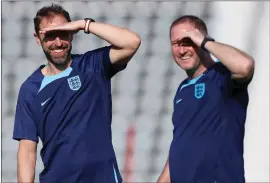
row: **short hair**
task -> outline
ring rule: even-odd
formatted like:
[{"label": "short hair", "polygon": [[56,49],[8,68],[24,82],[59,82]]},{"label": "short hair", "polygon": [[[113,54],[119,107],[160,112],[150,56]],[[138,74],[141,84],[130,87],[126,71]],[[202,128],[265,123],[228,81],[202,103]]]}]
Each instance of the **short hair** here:
[{"label": "short hair", "polygon": [[186,15],[182,16],[173,21],[170,27],[170,37],[171,35],[171,31],[172,27],[176,25],[181,23],[185,23],[187,22],[193,24],[195,27],[196,28],[201,31],[207,35],[208,33],[207,27],[204,21],[198,17],[194,15]]},{"label": "short hair", "polygon": [[61,15],[65,17],[68,22],[71,22],[71,19],[69,13],[61,6],[57,4],[53,3],[49,6],[45,6],[38,10],[34,19],[34,26],[36,34],[39,35],[38,33],[40,29],[40,23],[42,19],[43,18],[49,16],[57,15]]}]

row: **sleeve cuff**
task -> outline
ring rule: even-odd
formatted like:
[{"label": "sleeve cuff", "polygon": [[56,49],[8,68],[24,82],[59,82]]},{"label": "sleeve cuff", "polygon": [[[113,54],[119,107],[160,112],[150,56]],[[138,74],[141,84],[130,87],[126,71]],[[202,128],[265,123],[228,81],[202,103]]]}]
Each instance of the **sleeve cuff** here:
[{"label": "sleeve cuff", "polygon": [[37,138],[33,138],[18,136],[13,136],[12,139],[15,140],[19,141],[22,140],[29,140],[33,141],[37,143],[39,142],[39,139]]}]

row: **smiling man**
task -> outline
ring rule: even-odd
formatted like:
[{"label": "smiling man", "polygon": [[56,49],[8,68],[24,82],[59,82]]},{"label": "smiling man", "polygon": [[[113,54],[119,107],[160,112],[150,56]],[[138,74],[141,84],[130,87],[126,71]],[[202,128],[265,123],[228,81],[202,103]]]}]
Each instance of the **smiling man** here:
[{"label": "smiling man", "polygon": [[[140,46],[140,36],[126,29],[112,25],[96,22],[91,18],[75,21],[71,21],[69,14],[59,5],[54,4],[39,9],[34,20],[35,30],[34,37],[43,50],[47,59],[48,63],[39,67],[22,85],[19,92],[15,118],[13,139],[19,140],[18,159],[18,182],[34,183],[35,172],[37,144],[41,139],[43,147],[40,154],[45,167],[39,177],[41,183],[45,182],[54,183],[66,183],[95,182],[99,183],[122,182],[113,147],[111,131],[112,108],[111,93],[111,79],[115,74],[124,69]],[[81,30],[85,33],[95,35],[110,43],[110,46],[103,47],[80,54],[71,54],[73,35]]]},{"label": "smiling man", "polygon": [[[190,15],[186,15],[175,20],[172,24],[170,30],[170,36],[172,53],[175,61],[180,68],[186,71],[188,77],[180,84],[174,98],[174,109],[172,120],[174,126],[173,135],[173,139],[170,148],[168,160],[157,182],[201,183],[245,183],[243,152],[243,144],[246,114],[249,100],[247,88],[252,79],[254,71],[254,63],[253,58],[241,51],[231,46],[217,42],[212,38],[208,36],[207,28],[204,22],[198,17]],[[209,54],[213,54],[218,60],[216,63]]]}]

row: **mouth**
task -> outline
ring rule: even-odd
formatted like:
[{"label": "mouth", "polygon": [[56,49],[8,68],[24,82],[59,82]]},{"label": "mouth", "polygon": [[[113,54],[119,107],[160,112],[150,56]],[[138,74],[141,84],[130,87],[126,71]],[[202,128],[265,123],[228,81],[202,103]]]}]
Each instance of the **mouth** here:
[{"label": "mouth", "polygon": [[66,49],[64,48],[60,48],[62,49],[55,49],[51,50],[52,55],[59,57],[60,55],[60,57],[64,55],[66,51]]},{"label": "mouth", "polygon": [[54,53],[60,53],[64,51],[66,49],[56,49],[51,51]]},{"label": "mouth", "polygon": [[182,60],[187,60],[193,56],[184,56],[179,58]]}]

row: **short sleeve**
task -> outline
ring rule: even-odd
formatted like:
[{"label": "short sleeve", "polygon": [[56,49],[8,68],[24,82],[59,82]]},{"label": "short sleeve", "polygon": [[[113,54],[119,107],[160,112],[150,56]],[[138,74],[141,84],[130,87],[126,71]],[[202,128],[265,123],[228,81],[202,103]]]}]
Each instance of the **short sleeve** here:
[{"label": "short sleeve", "polygon": [[219,62],[215,64],[213,70],[211,74],[212,79],[214,82],[222,92],[226,93],[231,94],[235,92],[242,91],[246,90],[249,83],[250,82],[248,82],[241,84],[238,83],[233,80],[232,77],[231,72],[221,63]]},{"label": "short sleeve", "polygon": [[98,72],[100,73],[108,79],[111,79],[114,75],[123,70],[126,68],[127,64],[112,64],[109,55],[111,47],[112,46],[106,46],[104,47],[89,51],[81,55],[76,55],[75,58],[78,57],[79,57],[77,61],[75,62],[78,62],[79,67],[85,71],[90,70],[94,72]]},{"label": "short sleeve", "polygon": [[223,92],[228,91],[232,89],[231,80],[231,75],[230,71],[221,63],[219,62],[215,64],[211,70],[210,76],[212,80],[220,90],[221,91]]},{"label": "short sleeve", "polygon": [[244,122],[245,120],[246,115],[246,111],[249,101],[249,96],[247,87],[248,87],[249,82],[246,82],[241,84],[237,83],[233,80],[231,76],[231,72],[221,63],[216,63],[212,74],[212,78],[214,82],[218,87],[225,98],[229,98],[230,105],[231,111],[237,111],[236,115],[239,120],[240,121]]},{"label": "short sleeve", "polygon": [[23,139],[30,140],[34,141],[38,143],[38,141],[37,128],[32,115],[30,108],[31,94],[27,93],[27,89],[23,84],[20,90],[16,108],[14,125],[13,138],[15,140],[21,140]]}]

